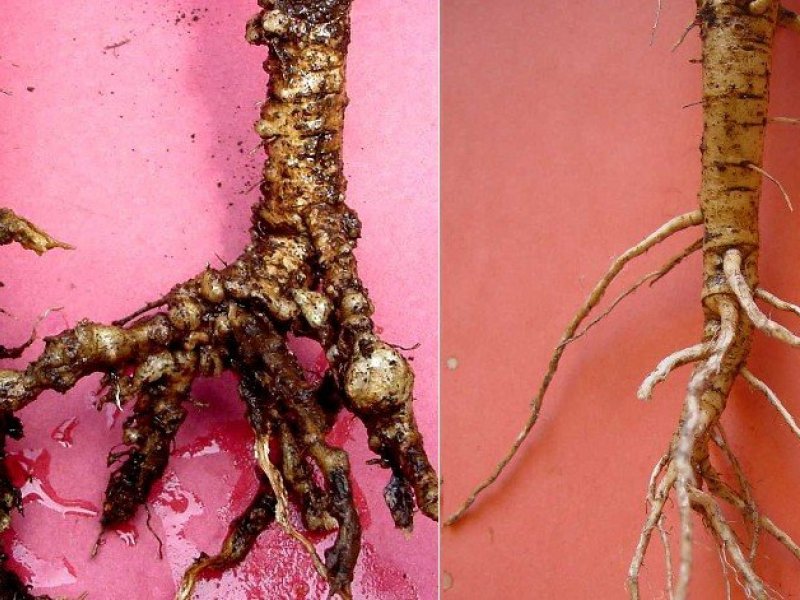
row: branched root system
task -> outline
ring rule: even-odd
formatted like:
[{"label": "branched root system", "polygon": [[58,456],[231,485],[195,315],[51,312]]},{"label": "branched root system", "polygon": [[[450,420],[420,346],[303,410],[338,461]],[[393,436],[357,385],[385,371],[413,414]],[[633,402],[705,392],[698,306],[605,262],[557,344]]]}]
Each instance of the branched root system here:
[{"label": "branched root system", "polygon": [[[24,369],[0,371],[0,393],[7,436],[22,434],[14,414],[45,390],[65,392],[90,373],[104,373],[105,402],[133,403],[133,412],[124,425],[125,452],[111,452],[108,465],[120,463],[110,475],[100,518],[104,530],[132,518],[168,465],[171,445],[185,418],[192,382],[199,376],[215,376],[227,370],[238,374],[240,394],[255,438],[254,449],[260,467],[258,492],[245,512],[234,521],[218,555],[199,557],[186,573],[177,597],[190,599],[195,582],[206,569],[227,569],[243,560],[261,532],[275,521],[305,548],[333,594],[347,599],[361,545],[361,524],[353,501],[348,454],[325,440],[341,408],[347,408],[363,422],[379,464],[391,472],[384,495],[397,527],[411,529],[415,508],[432,519],[438,519],[438,479],[429,462],[412,411],[413,371],[396,348],[378,337],[372,320],[373,306],[358,274],[354,251],[361,226],[356,214],[346,204],[341,152],[345,105],[345,61],[350,32],[350,0],[260,0],[261,11],[247,23],[246,41],[269,47],[267,97],[255,126],[267,153],[259,202],[253,208],[250,242],[238,259],[221,269],[208,269],[132,315],[110,325],[83,321],[72,329],[46,339],[43,353]],[[319,384],[309,381],[287,345],[288,334],[315,339],[325,349],[330,367]],[[10,235],[37,252],[59,244],[28,223],[1,212],[0,241]],[[320,559],[310,541],[288,521],[287,503],[296,502],[307,530],[336,532],[335,541]],[[12,487],[5,496],[3,523],[19,499]]]},{"label": "branched root system", "polygon": [[[687,598],[693,561],[693,513],[699,515],[718,545],[724,568],[733,568],[748,598],[771,598],[771,591],[753,567],[760,536],[770,535],[800,560],[800,548],[795,540],[758,509],[751,487],[720,423],[734,381],[739,375],[767,397],[794,433],[800,437],[799,425],[772,390],[746,368],[753,335],[758,332],[793,346],[800,346],[800,337],[766,316],[756,303],[758,299],[779,310],[800,314],[800,308],[759,287],[757,264],[759,244],[758,211],[763,176],[776,181],[762,168],[763,142],[767,122],[769,80],[774,33],[779,24],[797,29],[797,15],[780,7],[775,0],[699,0],[696,21],[702,40],[704,131],[701,145],[702,173],[699,210],[675,218],[622,254],[600,280],[568,326],[554,352],[527,421],[506,457],[446,523],[456,523],[484,489],[493,483],[518,450],[538,418],[542,403],[566,346],[582,334],[577,330],[605,294],[612,280],[634,259],[676,232],[702,225],[702,243],[688,248],[676,260],[702,247],[704,277],[702,295],[704,322],[702,341],[666,356],[640,386],[638,397],[649,400],[655,386],[680,365],[694,364],[680,420],[666,452],[655,465],[647,495],[647,515],[629,568],[627,585],[631,598],[640,598],[639,578],[643,562],[654,531],[666,540],[663,524],[666,501],[673,495],[680,519],[677,566],[674,572],[667,542],[667,592],[676,600]],[[748,546],[732,529],[720,505],[730,505],[750,526],[751,542]],[[735,487],[725,482],[712,462],[709,448],[716,445],[738,481]],[[661,276],[677,264],[674,258],[660,270],[641,279],[588,326],[593,325],[644,282]]]}]

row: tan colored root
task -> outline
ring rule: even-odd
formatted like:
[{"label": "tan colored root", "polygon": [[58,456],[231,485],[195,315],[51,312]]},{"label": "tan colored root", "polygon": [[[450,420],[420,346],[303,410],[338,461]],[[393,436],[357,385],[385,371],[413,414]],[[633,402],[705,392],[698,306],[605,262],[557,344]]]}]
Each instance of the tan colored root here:
[{"label": "tan colored root", "polygon": [[725,596],[726,600],[731,600],[731,586],[729,577],[728,573],[729,565],[724,551],[721,547],[717,549],[720,562],[725,588]]},{"label": "tan colored root", "polygon": [[[745,519],[759,521],[755,536],[762,530],[772,536],[800,559],[800,548],[791,537],[756,509],[748,483],[736,458],[725,439],[724,431],[717,423],[713,438],[733,465],[746,498],[726,484],[706,458],[698,468],[710,491],[705,492],[693,485],[686,487],[691,509],[702,515],[704,523],[718,541],[724,573],[731,566],[741,586],[750,597],[758,599],[769,598],[767,587],[754,570],[752,550],[750,556],[746,554],[742,544],[724,517],[716,499],[725,501],[737,508]],[[674,452],[663,455],[653,469],[648,490],[648,515],[639,538],[635,552],[629,568],[627,585],[631,600],[640,600],[639,578],[645,555],[654,531],[658,532],[665,549],[668,597],[676,599],[686,598],[686,592],[672,586],[672,568],[668,537],[663,527],[663,512],[670,490],[677,489],[678,479]],[[658,477],[663,471],[665,476],[658,482]],[[725,556],[729,556],[732,564],[728,563]]]},{"label": "tan colored root", "polygon": [[202,571],[206,568],[206,561],[199,561],[193,565],[185,572],[178,590],[175,596],[175,600],[191,600],[197,580]]},{"label": "tan colored root", "polygon": [[800,16],[795,12],[782,7],[780,8],[779,21],[780,25],[800,33]]},{"label": "tan colored root", "polygon": [[737,306],[731,301],[720,299],[719,303],[720,325],[714,343],[714,347],[708,360],[708,366],[711,373],[715,374],[720,371],[723,359],[734,340],[739,322],[739,311]]},{"label": "tan colored root", "polygon": [[16,214],[9,209],[0,208],[0,245],[17,242],[25,248],[33,251],[40,255],[49,250],[56,248],[73,249],[73,247],[65,243],[58,241],[26,219]]},{"label": "tan colored root", "polygon": [[657,4],[655,17],[651,32],[650,41],[650,46],[652,46],[654,42],[657,30],[659,25],[661,12],[662,8],[662,0],[657,0]]},{"label": "tan colored root", "polygon": [[774,0],[752,0],[749,5],[749,11],[753,14],[764,14],[769,8]]},{"label": "tan colored root", "polygon": [[750,562],[754,560],[757,553],[760,539],[761,527],[758,509],[753,495],[752,488],[744,472],[743,467],[731,448],[729,444],[722,424],[718,422],[714,432],[712,432],[712,439],[723,453],[733,468],[742,493],[751,513],[751,521],[753,529],[751,545],[749,555]]},{"label": "tan colored root", "polygon": [[[708,482],[710,491],[716,496],[738,509],[746,519],[751,517],[753,509],[741,495],[730,487],[710,465],[705,465],[703,469],[704,479]],[[762,529],[779,542],[800,561],[800,545],[787,533],[780,528],[768,517],[760,512],[758,516]]]},{"label": "tan colored root", "polygon": [[671,52],[674,52],[682,45],[686,38],[693,28],[697,26],[697,21],[693,20],[687,25],[679,38],[673,45],[671,48]]},{"label": "tan colored root", "polygon": [[720,543],[730,556],[737,571],[744,577],[745,590],[758,600],[766,600],[769,596],[762,580],[755,572],[751,562],[746,556],[737,537],[727,522],[717,502],[707,493],[692,487],[690,494],[692,505],[700,510],[704,515],[707,526],[714,532]]},{"label": "tan colored root", "polygon": [[564,343],[574,336],[579,326],[603,297],[610,284],[628,263],[675,233],[700,224],[702,220],[702,214],[699,209],[673,218],[613,261],[611,266],[595,286],[564,332],[550,359],[547,370],[537,393],[531,404],[531,410],[524,426],[516,438],[511,448],[495,468],[489,477],[476,487],[456,511],[445,521],[445,525],[451,525],[458,521],[472,505],[480,494],[496,480],[515,455],[538,419],[544,396],[557,369],[565,347]]},{"label": "tan colored root", "polygon": [[561,343],[565,346],[584,336],[592,328],[606,317],[626,298],[634,293],[643,285],[648,282],[652,286],[690,255],[699,250],[702,246],[702,239],[698,239],[693,243],[682,251],[674,256],[660,268],[643,276],[615,299],[606,310],[592,320],[580,331],[576,333],[570,338]]},{"label": "tan colored root", "polygon": [[757,166],[752,164],[747,164],[748,168],[757,172],[771,181],[777,186],[782,194],[787,205],[789,210],[793,212],[793,206],[788,192],[781,182],[773,176],[763,169]]},{"label": "tan colored root", "polygon": [[280,471],[274,466],[269,457],[270,452],[269,443],[269,438],[265,436],[259,436],[255,443],[255,454],[257,462],[267,477],[276,497],[275,520],[285,531],[289,535],[298,541],[310,556],[316,570],[324,580],[328,582],[328,572],[324,563],[317,553],[313,543],[299,532],[291,522],[288,507],[289,503],[287,491]]},{"label": "tan colored root", "polygon": [[783,326],[769,319],[756,304],[753,295],[741,270],[742,258],[741,253],[734,248],[725,252],[723,266],[728,283],[754,326],[768,335],[795,347],[800,346],[800,338]]},{"label": "tan colored root", "polygon": [[[703,475],[708,484],[711,493],[738,509],[746,519],[756,516],[755,508],[730,487],[710,465],[706,464],[703,468]],[[776,525],[770,518],[763,514],[757,514],[761,528],[793,554],[796,558],[800,559],[800,546],[784,531]]]},{"label": "tan colored root", "polygon": [[800,307],[796,305],[783,300],[767,291],[761,288],[756,288],[754,296],[763,300],[776,308],[787,312],[791,312],[800,317]]},{"label": "tan colored root", "polygon": [[[768,598],[767,590],[718,505],[727,495],[754,524],[754,545],[749,552],[754,556],[759,530],[763,529],[791,548],[794,543],[757,511],[747,479],[720,429],[717,442],[735,468],[742,494],[706,479],[701,468],[710,438],[725,407],[732,383],[748,356],[753,326],[798,346],[800,339],[766,317],[755,304],[753,290],[757,281],[758,203],[764,176],[777,184],[791,209],[788,193],[776,179],[757,166],[762,164],[765,118],[768,102],[772,42],[778,8],[777,0],[702,2],[698,2],[698,16],[688,29],[699,24],[703,40],[704,132],[701,148],[703,171],[700,199],[704,220],[704,268],[703,303],[706,314],[704,343],[676,354],[662,363],[643,390],[648,398],[655,383],[680,364],[699,360],[689,383],[681,420],[666,458],[661,458],[652,473],[648,493],[648,513],[629,569],[628,586],[632,598],[639,598],[639,573],[654,530],[665,538],[661,523],[666,499],[674,488],[680,516],[680,561],[674,593],[675,600],[686,600],[692,563],[693,511],[702,515],[705,524],[719,542],[723,563],[739,574],[748,597]],[[538,417],[544,395],[556,371],[564,347],[576,336],[577,326],[595,306],[623,265],[613,265],[575,316],[552,357],[526,423],[512,447],[489,478],[478,487],[448,523],[457,520],[483,490],[493,483],[516,453]],[[708,493],[699,488],[705,480],[710,487]],[[741,150],[743,154],[732,158],[731,149]],[[715,328],[713,315],[720,315]],[[748,261],[742,273],[743,257]]]},{"label": "tan colored root", "polygon": [[[680,522],[679,555],[679,565],[675,596],[679,600],[686,600],[688,593],[688,587],[691,576],[693,553],[693,524],[691,518],[691,506],[689,490],[694,482],[693,473],[689,458],[677,459],[678,452],[675,461],[677,475],[675,489]],[[695,423],[699,420],[699,409],[687,406],[687,415],[686,420]],[[680,439],[688,438],[687,433],[682,431]]]},{"label": "tan colored root", "polygon": [[[705,524],[719,542],[723,571],[727,569],[726,555],[731,558],[733,570],[742,576],[741,585],[750,597],[761,599],[768,598],[766,586],[754,571],[752,549],[750,557],[746,554],[741,543],[725,519],[714,496],[734,504],[747,520],[757,520],[759,525],[755,535],[762,529],[775,537],[791,550],[799,550],[791,539],[755,508],[747,481],[736,458],[730,450],[722,430],[717,428],[715,440],[734,466],[747,499],[731,489],[723,482],[707,460],[701,464],[703,477],[709,482],[710,493],[706,493],[692,484],[687,485],[686,490],[690,503],[690,508],[702,515]],[[663,455],[654,468],[648,489],[648,515],[639,538],[628,572],[627,587],[632,600],[640,599],[639,577],[646,553],[654,531],[658,532],[665,549],[668,597],[676,599],[687,598],[687,590],[672,585],[673,573],[668,536],[663,526],[665,504],[671,488],[678,492],[679,479],[674,452]],[[666,471],[662,479],[656,480],[666,467]]]},{"label": "tan colored root", "polygon": [[678,351],[664,358],[650,374],[645,379],[640,386],[637,392],[637,397],[641,400],[645,401],[650,400],[655,386],[659,383],[665,380],[674,369],[684,365],[708,358],[711,353],[713,348],[712,344],[705,342]]},{"label": "tan colored root", "polygon": [[644,525],[639,537],[633,558],[629,567],[627,585],[631,600],[639,600],[640,596],[639,585],[639,575],[653,531],[661,521],[664,507],[670,490],[676,479],[675,469],[671,467],[657,486],[656,492],[649,497],[650,508]]},{"label": "tan colored root", "polygon": [[776,409],[795,435],[800,439],[800,428],[791,413],[787,410],[778,397],[766,384],[755,376],[746,368],[742,368],[740,372],[744,379],[756,390],[762,393]]},{"label": "tan colored root", "polygon": [[660,459],[653,469],[649,482],[648,487],[647,501],[648,505],[652,501],[656,494],[657,489],[658,479],[664,468],[669,463],[670,455],[668,451]]},{"label": "tan colored root", "polygon": [[[673,586],[673,573],[671,549],[667,532],[664,526],[665,517],[662,510],[662,514],[658,521],[656,527],[664,550],[667,596],[669,600],[673,600],[674,593]],[[664,467],[669,463],[670,455],[668,451],[659,460],[652,471],[648,486],[647,505],[652,505],[656,498],[658,483],[658,478],[663,471]],[[636,569],[636,581],[638,581],[638,571],[641,567],[641,561]]]},{"label": "tan colored root", "polygon": [[175,596],[175,600],[191,600],[193,594],[197,579],[200,574],[206,567],[205,562],[199,562],[191,566],[185,573],[182,579],[181,584]]},{"label": "tan colored root", "polygon": [[675,447],[673,459],[677,476],[675,487],[678,509],[680,517],[680,558],[675,597],[679,600],[684,600],[687,596],[692,564],[692,545],[693,533],[692,529],[690,489],[696,484],[692,465],[692,455],[697,439],[697,431],[701,420],[700,397],[708,386],[711,377],[719,371],[722,361],[733,341],[738,321],[738,308],[730,301],[720,298],[719,303],[720,327],[713,343],[713,349],[707,361],[697,367],[689,383],[684,410],[684,417]]},{"label": "tan colored root", "polygon": [[800,118],[784,117],[771,117],[767,120],[770,122],[777,123],[781,123],[793,125],[800,125]]},{"label": "tan colored root", "polygon": [[673,600],[674,596],[673,583],[673,572],[671,551],[668,534],[663,524],[665,518],[663,514],[657,525],[657,529],[663,546],[665,559],[665,572],[667,597],[669,600]]}]

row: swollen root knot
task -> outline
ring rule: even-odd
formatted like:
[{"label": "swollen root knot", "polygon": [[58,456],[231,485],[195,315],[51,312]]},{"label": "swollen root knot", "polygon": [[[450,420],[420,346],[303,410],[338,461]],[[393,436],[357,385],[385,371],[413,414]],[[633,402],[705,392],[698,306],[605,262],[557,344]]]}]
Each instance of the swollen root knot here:
[{"label": "swollen root knot", "polygon": [[764,14],[769,8],[773,0],[752,0],[749,5],[749,11],[753,14]]},{"label": "swollen root knot", "polygon": [[328,321],[333,309],[331,302],[327,297],[320,293],[307,290],[295,290],[293,293],[293,299],[298,306],[304,318],[309,325],[316,329],[321,329]]},{"label": "swollen root knot", "polygon": [[409,398],[413,384],[413,374],[405,358],[394,348],[372,336],[362,338],[356,346],[357,350],[345,375],[345,389],[354,406],[360,413],[377,414],[390,412],[402,406]]}]

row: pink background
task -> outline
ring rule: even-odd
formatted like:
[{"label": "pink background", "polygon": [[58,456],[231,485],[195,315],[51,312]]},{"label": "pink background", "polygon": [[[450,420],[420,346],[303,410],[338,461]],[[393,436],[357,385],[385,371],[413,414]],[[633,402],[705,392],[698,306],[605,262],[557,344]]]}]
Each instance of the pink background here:
[{"label": "pink background", "polygon": [[[246,243],[249,208],[258,192],[244,193],[258,179],[263,155],[249,152],[259,141],[251,129],[264,88],[263,49],[248,47],[243,40],[244,22],[257,8],[255,1],[112,2],[5,0],[0,31],[0,87],[13,95],[0,94],[0,203],[21,212],[78,249],[71,252],[56,251],[40,258],[12,247],[2,248],[0,305],[14,317],[0,316],[3,344],[22,342],[37,316],[51,307],[65,307],[45,318],[39,333],[52,334],[85,318],[108,321],[128,313],[206,266],[234,258]],[[83,381],[65,397],[49,392],[22,413],[27,437],[11,446],[15,471],[35,477],[26,486],[25,518],[16,515],[3,543],[40,593],[74,595],[87,590],[95,598],[171,598],[179,575],[199,551],[216,552],[233,515],[244,507],[253,490],[248,431],[231,376],[195,385],[195,397],[211,408],[191,410],[165,477],[151,495],[152,525],[165,542],[165,560],[156,559],[157,544],[145,526],[144,510],[134,521],[135,532],[111,533],[96,560],[88,557],[99,527],[94,517],[107,479],[106,452],[120,441],[121,418],[93,410],[97,377]],[[377,307],[376,319],[386,339],[404,346],[422,345],[410,354],[417,374],[416,409],[429,454],[436,457],[437,263],[437,9],[430,1],[357,0],[354,7],[345,156],[350,201],[365,222],[359,256],[362,273]],[[354,590],[356,598],[430,599],[436,595],[436,525],[421,517],[411,540],[394,530],[381,496],[388,472],[364,464],[370,458],[363,427],[347,416],[331,435],[351,453],[358,502],[366,529]],[[220,579],[200,584],[198,598],[325,598],[307,557],[275,529],[263,535],[246,563]],[[132,41],[114,51],[103,48],[127,38]],[[307,347],[304,356],[312,365],[317,354]],[[136,534],[135,547],[125,545]]]},{"label": "pink background", "polygon": [[[673,54],[668,50],[693,17],[695,1],[665,2],[655,46],[647,46],[657,1],[560,2],[445,0],[442,17],[443,101],[443,300],[442,359],[457,358],[458,368],[442,372],[444,514],[448,514],[503,456],[521,427],[552,350],[570,317],[614,257],[672,216],[695,208],[700,166],[701,108],[680,106],[700,100],[700,68],[687,61],[700,55],[697,31]],[[647,405],[635,399],[636,386],[664,355],[700,340],[700,259],[696,255],[651,289],[644,288],[566,352],[536,427],[514,465],[459,527],[443,532],[442,567],[453,578],[443,600],[490,598],[624,599],[626,572],[643,522],[647,478],[677,425],[690,369],[677,371]],[[740,383],[736,386],[723,421],[764,511],[800,539],[800,444],[767,401]],[[797,210],[790,214],[774,184],[764,182],[761,275],[763,286],[796,303],[800,298],[800,187],[798,126],[769,126],[765,168],[788,188]],[[757,336],[749,366],[770,384],[796,416],[800,414],[800,356],[795,350]],[[800,117],[800,36],[782,30],[776,44],[771,114]],[[800,567],[786,550],[764,536],[756,566],[784,598],[800,598]],[[713,541],[701,533],[695,548],[697,560],[691,598],[725,598],[721,569]],[[695,239],[686,232],[635,263],[614,287],[610,297]],[[655,538],[643,569],[642,598],[665,598],[663,552]],[[799,319],[774,315],[797,332]],[[669,527],[675,539],[678,522],[670,511]]]}]

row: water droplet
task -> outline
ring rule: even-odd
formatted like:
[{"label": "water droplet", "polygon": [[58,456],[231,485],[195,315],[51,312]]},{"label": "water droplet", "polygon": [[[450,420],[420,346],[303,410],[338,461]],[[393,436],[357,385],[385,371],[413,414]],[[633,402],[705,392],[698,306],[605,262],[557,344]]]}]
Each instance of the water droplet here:
[{"label": "water droplet", "polygon": [[65,448],[71,447],[73,443],[73,433],[79,422],[77,417],[72,417],[65,420],[51,432],[51,438]]},{"label": "water droplet", "polygon": [[188,458],[219,453],[223,453],[232,459],[235,470],[230,476],[222,476],[227,482],[234,481],[227,505],[221,509],[221,519],[232,519],[238,511],[243,510],[247,505],[256,487],[256,478],[253,471],[255,463],[252,448],[252,433],[247,423],[241,420],[235,420],[214,427],[209,435],[201,437],[189,444],[180,447],[175,450],[174,455],[183,458]]},{"label": "water droplet", "polygon": [[50,588],[73,584],[77,581],[76,572],[73,566],[64,557],[60,560],[45,560],[36,555],[19,540],[14,539],[11,546],[11,555],[14,561],[19,568],[18,570],[28,585],[38,588]]},{"label": "water droplet", "polygon": [[451,574],[447,571],[443,571],[441,580],[442,582],[442,588],[445,592],[453,587],[453,578]]},{"label": "water droplet", "polygon": [[217,593],[215,597],[226,598],[250,598],[257,599],[284,598],[291,600],[324,600],[328,598],[328,586],[317,574],[306,552],[294,539],[290,538],[281,530],[271,529],[261,535],[258,543],[244,562],[239,566],[222,574],[217,581]]},{"label": "water droplet", "polygon": [[93,517],[98,515],[98,508],[90,502],[79,499],[65,499],[60,497],[49,481],[50,469],[50,455],[45,449],[23,449],[21,452],[8,453],[7,462],[12,479],[21,492],[23,503],[36,502],[62,515],[73,515]]},{"label": "water droplet", "polygon": [[102,412],[105,417],[106,425],[109,430],[115,427],[118,419],[122,412],[113,403],[103,404]]},{"label": "water droplet", "polygon": [[217,454],[222,450],[217,440],[212,436],[204,436],[199,438],[190,444],[176,451],[177,455],[181,458],[193,458],[210,455]]},{"label": "water droplet", "polygon": [[198,497],[183,487],[174,471],[167,471],[162,480],[162,489],[153,502],[153,510],[161,521],[163,526],[165,555],[168,560],[173,578],[177,581],[182,577],[185,570],[199,554],[199,550],[195,544],[187,538],[186,530],[192,518],[203,514],[204,508]]},{"label": "water droplet", "polygon": [[356,572],[355,588],[365,600],[381,600],[385,598],[391,598],[395,600],[419,600],[419,595],[413,584],[402,570],[385,558],[379,556],[374,547],[369,542],[364,542],[362,548],[362,557]]}]

